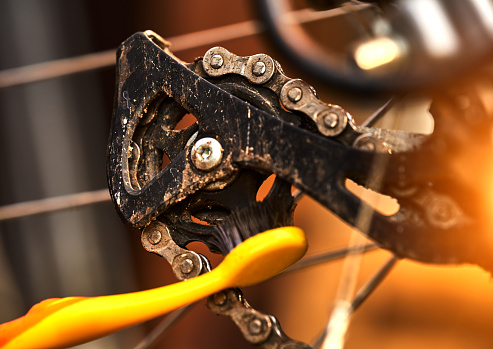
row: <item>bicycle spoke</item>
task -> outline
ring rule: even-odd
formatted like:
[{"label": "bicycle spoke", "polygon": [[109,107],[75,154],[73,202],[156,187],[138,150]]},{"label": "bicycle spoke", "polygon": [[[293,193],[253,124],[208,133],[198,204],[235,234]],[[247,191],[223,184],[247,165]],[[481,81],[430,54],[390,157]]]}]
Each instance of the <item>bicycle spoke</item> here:
[{"label": "bicycle spoke", "polygon": [[305,258],[291,267],[286,270],[284,273],[291,272],[310,267],[320,264],[332,261],[343,258],[352,253],[359,252],[363,253],[367,252],[372,251],[378,248],[378,244],[371,243],[365,245],[361,248],[350,247],[346,248],[323,253],[308,257]]},{"label": "bicycle spoke", "polygon": [[369,38],[373,36],[369,28],[365,27],[363,24],[362,18],[357,18],[356,13],[360,14],[355,10],[361,6],[360,3],[351,2],[347,2],[341,6],[341,10],[343,10],[348,21],[353,29],[358,32],[360,36],[364,38]]},{"label": "bicycle spoke", "polygon": [[327,349],[342,349],[344,346],[346,332],[349,325],[349,321],[351,310],[351,304],[350,299],[354,294],[362,260],[363,237],[354,229],[351,234],[350,247],[356,250],[351,254],[347,255],[343,265],[341,280],[338,287],[336,299],[328,322],[326,328],[326,335],[323,341],[322,348]]},{"label": "bicycle spoke", "polygon": [[164,335],[170,329],[189,312],[190,312],[197,303],[194,303],[176,310],[167,316],[150,332],[132,349],[146,349],[153,345],[157,339]]},{"label": "bicycle spoke", "polygon": [[397,263],[398,259],[394,254],[366,284],[362,287],[358,292],[351,304],[352,311],[355,311],[381,283],[389,273],[395,265]]},{"label": "bicycle spoke", "polygon": [[[379,248],[379,246],[386,246],[388,249],[388,245],[383,243],[378,245],[358,235],[357,230],[364,235],[368,233],[370,224],[369,222],[371,209],[367,208],[359,212],[356,211],[356,207],[355,205],[351,212],[358,216],[348,224],[354,228],[351,237],[352,244],[344,248],[320,253],[314,255],[308,256],[290,268],[285,271],[286,272],[298,271],[299,270],[329,262],[346,258],[346,260],[342,266],[342,276],[339,281],[340,285],[338,286],[336,282],[329,287],[336,289],[338,287],[337,294],[335,301],[332,304],[332,313],[326,312],[331,316],[327,316],[330,318],[328,323],[320,324],[321,326],[325,325],[323,332],[323,334],[318,337],[313,345],[313,348],[336,349],[343,349],[345,346],[345,338],[352,320],[353,313],[361,307],[361,306],[386,278],[397,264],[399,258],[395,255],[386,255],[387,259],[382,261],[382,264],[377,266],[372,272],[370,276],[360,280],[358,275],[362,266],[362,262],[364,262],[363,253],[373,251]],[[351,28],[343,28],[352,30],[346,32],[352,40],[352,36],[359,33],[360,34],[360,38],[364,40],[387,35],[393,39],[394,35],[403,41],[404,44],[409,43],[409,50],[413,49],[411,44],[414,40],[406,40],[409,39],[406,35],[397,35],[401,32],[398,31],[399,27],[391,29],[387,34],[382,25],[383,21],[377,21],[380,20],[388,20],[385,23],[392,25],[397,19],[401,19],[400,15],[394,18],[390,16],[391,12],[379,12],[381,8],[386,11],[387,9],[383,7],[384,2],[380,1],[366,1],[364,4],[356,0],[348,0],[348,3],[339,8],[327,11],[314,11],[310,9],[305,9],[284,13],[280,15],[282,24],[285,28],[289,28],[291,26],[296,27],[297,24],[300,29],[306,29],[306,33],[308,34],[316,32],[317,35],[312,35],[320,40],[314,40],[314,43],[319,45],[322,53],[326,48],[331,59],[333,57],[338,59],[340,58],[330,52],[330,45],[326,44],[325,41],[329,42],[329,39],[332,40],[332,36],[324,35],[324,31],[320,30],[318,25],[308,28],[304,28],[303,23],[308,23],[318,21],[322,21],[330,17],[334,18],[341,17],[336,20]],[[42,278],[43,267],[38,269],[36,264],[41,257],[54,255],[53,261],[49,261],[48,267],[52,269],[52,266],[64,266],[64,260],[68,257],[72,260],[74,260],[73,255],[65,251],[71,251],[64,246],[77,246],[77,251],[83,251],[88,250],[81,247],[77,244],[79,236],[73,235],[77,238],[75,239],[60,241],[54,238],[58,236],[58,229],[54,229],[53,233],[50,233],[46,244],[42,246],[37,244],[37,242],[27,241],[13,241],[18,244],[22,243],[23,245],[16,246],[12,245],[16,248],[11,248],[11,241],[6,240],[5,250],[12,253],[5,255],[9,258],[8,263],[12,258],[12,266],[17,268],[12,272],[22,289],[22,293],[19,291],[22,297],[26,298],[31,297],[31,292],[36,297],[35,293],[43,294],[45,290],[41,288],[40,292],[33,292],[34,289],[39,288],[38,285],[42,285],[51,284],[49,283],[40,284],[35,277]],[[13,86],[20,86],[43,81],[85,72],[91,72],[99,69],[112,68],[114,69],[115,63],[116,49],[115,48],[104,51],[92,53],[63,59],[49,61],[11,69],[0,71],[0,88],[7,88]],[[184,30],[179,28],[178,24],[173,24],[176,33],[181,34],[171,37],[165,38],[172,43],[171,49],[175,54],[186,50],[184,56],[188,56],[194,52],[201,50],[204,47],[227,43],[228,41],[235,40],[236,44],[243,38],[248,38],[250,40],[250,36],[261,34],[267,30],[261,20],[256,20],[257,17],[253,17],[253,20],[249,20],[228,25],[199,31],[190,33],[183,34]],[[0,206],[0,225],[3,221],[52,212],[55,212],[68,209],[110,201],[110,197],[107,189],[101,190],[91,191],[69,195],[48,198],[21,203],[9,204],[4,206]],[[405,103],[404,95],[398,94],[387,100],[382,100],[376,103],[382,103],[376,111],[361,124],[361,127],[357,131],[362,133],[367,131],[362,135],[370,137],[375,136],[377,139],[385,141],[385,134],[380,138],[370,128],[376,125],[383,130],[382,134],[386,132],[389,127],[388,121],[396,123],[397,119],[401,117],[404,121],[401,128],[396,127],[390,129],[400,130],[404,133],[405,132],[411,133],[411,131],[406,129],[404,124],[408,122],[408,117],[412,116],[413,112],[413,105],[410,106]],[[370,188],[378,194],[379,190],[385,194],[390,193],[391,198],[400,205],[398,209],[405,215],[408,213],[406,205],[409,200],[405,194],[408,193],[406,189],[410,189],[409,192],[415,188],[408,188],[408,183],[414,183],[412,179],[406,180],[412,177],[412,173],[413,169],[404,158],[408,154],[404,154],[402,162],[407,165],[402,167],[403,171],[402,172],[402,186],[404,190],[398,191],[399,187],[395,192],[388,189],[386,182],[381,183],[379,179],[381,178],[386,169],[390,168],[385,161],[379,162],[364,168],[364,180],[360,180],[366,184],[367,174],[369,177]],[[195,304],[182,308],[157,321],[155,326],[151,329],[147,329],[145,334],[138,338],[140,342],[132,344],[138,344],[132,349],[146,349],[155,346],[158,341],[162,342],[163,336],[172,334],[172,331],[176,331],[176,327],[172,327],[185,317],[190,311]],[[38,19],[34,15],[32,18],[28,17],[29,21],[13,21],[13,23],[7,23],[8,25],[12,24],[16,25],[13,31],[15,35],[9,40],[15,44],[17,39],[17,43],[21,49],[18,54],[20,58],[35,58],[30,50],[24,50],[19,43],[21,38],[24,38],[26,33],[31,32],[31,25],[37,25],[37,21],[31,21],[31,19]],[[461,109],[458,113],[466,115],[467,122],[473,120],[474,115],[468,115],[471,111],[467,108],[471,107],[473,114],[478,111],[474,109],[479,109],[477,100],[468,95],[458,96],[453,106],[455,108],[457,103]],[[105,247],[99,242],[90,237],[91,241],[88,240],[88,245],[95,246],[95,248],[90,250],[91,255],[89,261],[91,263],[100,263],[102,266],[105,262],[101,256],[99,256],[99,249]],[[53,39],[47,40],[48,45],[42,40],[38,43],[40,47],[45,47],[48,49],[42,51],[40,57],[48,57],[44,53],[50,54],[54,50],[49,50],[51,44],[56,45],[62,44],[62,42],[58,42],[57,40],[64,37],[51,35]],[[41,99],[42,96],[34,93],[31,95],[21,96],[17,99],[20,101],[26,100],[26,106],[29,102],[29,107],[25,108],[27,113],[32,114],[36,105],[32,108],[30,104]],[[32,131],[37,124],[25,124],[30,120],[30,116],[26,120],[17,122],[18,117],[15,124],[10,125],[10,120],[7,128],[6,129],[8,134],[17,132],[17,125],[22,126],[27,125],[28,129]],[[54,108],[53,112],[62,112],[72,104],[70,96],[68,92],[65,97],[60,95],[60,102],[63,98],[63,104],[61,101],[59,108]],[[362,195],[357,195],[359,200],[366,201],[370,206],[375,206],[379,199],[372,195],[374,194],[363,193]],[[294,203],[298,203],[303,197],[305,193],[299,189],[291,190],[287,189],[287,193],[292,195]],[[58,217],[47,216],[55,219],[51,220],[47,220],[47,225],[45,230],[49,229],[56,228],[55,224],[59,225],[63,228],[64,224],[64,216],[58,223]],[[65,277],[63,269],[59,271],[55,270],[60,275],[60,284],[64,287],[68,289],[67,286],[72,287],[72,279]],[[347,63],[348,51],[357,46],[348,43],[341,48],[346,52],[340,57],[343,64]],[[44,34],[43,29],[47,34],[63,28],[53,25],[45,25],[50,31],[41,28],[38,37],[43,38]],[[395,80],[409,81],[408,85],[412,86],[416,85],[410,74],[409,76]],[[340,23],[331,24],[330,29],[336,28],[330,32],[338,34],[340,27]],[[378,75],[380,73],[375,71],[376,77],[374,90],[376,91],[382,88],[378,81]],[[445,121],[441,121],[444,123],[448,122],[452,118],[447,115],[454,112],[446,109],[444,113]],[[396,221],[396,232],[403,233],[398,228],[404,228],[407,222],[408,221],[403,221],[402,226],[398,226],[400,221]],[[18,192],[22,194],[23,193],[16,188],[7,191],[14,196],[19,196]],[[410,139],[402,137],[402,144],[407,145],[409,141],[410,146],[413,146],[411,137]],[[293,40],[294,44],[300,47],[304,47],[305,42],[301,40]],[[49,17],[43,19],[44,22],[50,19],[51,22],[55,22],[57,10],[55,13]],[[346,40],[344,36],[335,35],[337,45],[344,40]],[[194,15],[192,11],[187,12],[192,8],[190,6],[185,14],[192,21]],[[353,159],[349,156],[347,156],[341,160],[341,164],[346,161],[350,164]],[[362,103],[361,105],[357,105],[358,109],[362,110],[367,108],[369,103]],[[225,78],[226,83],[237,82],[236,78],[230,78],[229,76]],[[21,7],[15,7],[11,6],[12,15],[22,9]],[[201,9],[200,15],[205,18],[208,18],[209,13]],[[252,329],[248,328],[249,332],[255,332],[259,327],[261,331],[263,329],[258,326],[252,326]],[[32,250],[31,245],[38,248],[35,255],[28,253]],[[23,160],[14,152],[11,160],[17,160],[18,157],[21,162]],[[464,55],[465,65],[471,65],[465,59],[467,55],[466,51],[463,55],[461,52],[461,59]],[[436,72],[431,71],[430,76],[441,76],[440,72]],[[481,4],[489,2],[487,0],[483,1],[470,1],[476,5],[481,2]],[[343,145],[349,148],[352,146],[356,147],[356,143],[353,144],[345,143]],[[63,131],[64,124],[59,127],[53,128],[57,133],[59,129]],[[12,111],[16,103],[22,107],[23,107],[21,103],[16,102],[16,100],[12,99],[13,103]],[[39,142],[39,136],[35,138],[33,138],[34,146]],[[41,162],[45,160],[39,156],[44,152],[37,152],[37,156]],[[361,177],[354,176],[358,179],[353,181],[356,185],[361,186],[358,181]],[[391,91],[391,93],[398,93],[392,88],[388,88],[383,91]],[[25,149],[30,149],[32,146],[29,139]],[[45,246],[49,246],[48,252],[40,254],[42,253],[38,251],[44,251]],[[299,69],[303,68],[305,64],[299,64],[294,68]],[[378,228],[383,233],[385,229],[381,229],[379,225],[374,225],[376,231]],[[238,301],[242,303],[247,304],[243,298],[238,297]],[[395,241],[400,242],[404,237],[397,236]],[[394,156],[394,152],[398,156],[399,150],[392,149]],[[323,74],[314,74],[320,79],[323,77]],[[173,142],[172,137],[165,137],[168,141]],[[248,128],[248,140],[250,140],[250,128]],[[211,197],[217,193],[205,193]],[[357,332],[360,325],[355,324],[355,329]],[[354,338],[357,334],[351,332],[351,338]],[[247,84],[245,81],[238,78],[238,81]],[[290,347],[290,344],[283,343],[283,346]],[[431,188],[432,182],[428,182],[424,184],[428,184]],[[27,226],[25,227],[19,227],[24,230],[30,227]],[[262,347],[268,347],[267,344],[262,343]],[[309,57],[309,54],[308,50],[304,56]],[[336,82],[334,86],[339,87],[339,82]],[[258,68],[256,72],[262,72],[262,69]],[[263,85],[258,88],[260,91],[264,88]],[[229,185],[228,178],[226,178],[225,183]],[[36,273],[32,275],[29,273],[34,270]],[[333,339],[329,339],[327,338],[334,334]],[[436,138],[437,142],[443,140],[440,138]],[[426,209],[426,205],[423,205],[425,209],[423,212],[427,213]],[[408,248],[406,244],[399,246],[404,246],[404,249]],[[314,159],[319,159],[323,157],[319,156],[318,157],[314,157]],[[269,171],[261,172],[262,176]],[[419,56],[420,52],[416,51],[416,56]],[[26,61],[23,59],[18,59],[19,62]],[[404,199],[400,200],[400,195],[403,195]],[[84,269],[88,268],[92,265],[88,264]],[[75,287],[80,287],[77,283],[74,283]],[[386,208],[387,203],[384,205],[378,205]],[[6,230],[11,229],[6,224]],[[115,279],[121,277],[115,274]],[[26,131],[26,135],[30,136],[30,133]],[[68,241],[72,243],[72,245],[67,245]],[[438,116],[435,121],[440,121]],[[394,199],[391,194],[396,194]],[[188,202],[184,201],[180,203],[185,204]],[[258,324],[256,320],[253,324],[254,325]],[[32,45],[32,49],[38,46]],[[192,52],[191,49],[199,49]],[[356,84],[348,84],[350,87]],[[247,147],[247,155],[250,149]],[[289,194],[281,198],[289,197]],[[303,188],[302,184],[297,187]],[[444,9],[443,13],[446,13],[444,4]],[[252,69],[253,74],[256,75],[254,70]],[[80,239],[85,238],[85,236],[81,236]],[[13,52],[18,48],[14,47]],[[454,138],[451,138],[451,145]],[[363,150],[369,150],[363,147],[362,147]],[[438,256],[443,252],[439,251]],[[114,267],[110,265],[109,268],[111,269]],[[80,270],[85,271],[81,266]],[[401,5],[396,5],[397,9]],[[181,15],[179,11],[176,15]],[[409,18],[402,16],[406,20]],[[356,44],[358,39],[354,39]],[[213,82],[216,78],[211,78]],[[364,85],[364,80],[363,82],[359,85]],[[4,91],[9,93],[14,91]],[[482,95],[482,91],[477,93]],[[7,174],[9,180],[11,176]],[[433,192],[430,196],[435,194],[437,193]],[[115,199],[115,203],[120,200]],[[335,199],[333,202],[339,203]],[[395,204],[393,202],[387,206]],[[184,321],[189,321],[187,317]],[[24,111],[21,109],[19,114]],[[419,39],[416,36],[415,41]],[[117,43],[113,43],[112,45],[117,45]],[[354,53],[351,50],[350,55]],[[258,91],[255,88],[253,92]],[[36,108],[42,111],[42,108]],[[364,143],[358,143],[359,146]],[[161,170],[161,166],[159,166],[159,171]],[[371,200],[362,200],[366,198]],[[209,213],[203,213],[204,216]],[[417,88],[418,92],[422,91]],[[418,136],[416,139],[421,140]],[[412,218],[415,216],[408,215]],[[374,18],[376,22],[372,22]],[[341,29],[340,33],[344,33]],[[58,52],[62,52],[65,50],[61,50]],[[450,70],[454,73],[454,69]],[[31,91],[23,91],[26,93]],[[358,103],[357,99],[354,103]],[[320,118],[323,114],[319,114]],[[414,123],[411,127],[415,127]],[[433,142],[435,140],[430,137]],[[383,183],[383,187],[379,185]],[[63,229],[59,232],[63,233]],[[383,241],[378,239],[375,241]],[[111,258],[115,257],[111,254]],[[126,258],[125,254],[122,258]],[[41,17],[38,21],[41,22]],[[303,50],[300,51],[303,55]],[[443,87],[442,86],[437,84],[437,86]],[[371,162],[368,159],[368,164]],[[17,181],[12,183],[17,184]],[[86,287],[86,284],[81,286]],[[324,41],[322,43],[321,37]],[[472,133],[471,134],[476,135],[476,133]],[[358,187],[357,190],[362,189]],[[407,192],[402,194],[405,190]],[[121,265],[121,263],[114,264]],[[243,329],[247,328],[245,325]],[[434,339],[431,337],[430,341]],[[369,10],[368,7],[372,7]],[[231,7],[230,11],[233,11]],[[16,16],[12,16],[13,19]],[[212,22],[211,25],[215,25]],[[30,24],[27,27],[26,24]],[[247,140],[247,146],[249,145]],[[194,207],[191,204],[190,207]],[[196,218],[193,215],[192,218]],[[404,218],[407,220],[407,216]],[[85,217],[81,217],[83,220]],[[44,247],[41,249],[38,247]],[[94,259],[97,262],[93,262]],[[95,280],[99,282],[101,280]],[[99,287],[99,284],[95,286]],[[364,10],[365,12],[359,11]],[[53,92],[56,93],[55,89]],[[56,100],[53,104],[55,105]],[[288,112],[287,108],[285,111]],[[440,0],[440,5],[442,1]],[[334,2],[335,4],[339,2]],[[188,139],[189,137],[184,137]],[[92,241],[93,239],[96,243]],[[183,149],[178,150],[182,151]]]},{"label": "bicycle spoke", "polygon": [[[346,331],[349,325],[350,316],[354,310],[353,305],[359,307],[389,271],[395,262],[387,263],[382,270],[375,278],[370,281],[368,285],[361,290],[355,296],[355,291],[357,279],[359,273],[362,257],[361,253],[356,252],[349,255],[346,259],[343,268],[339,287],[333,309],[325,330],[321,337],[315,343],[325,349],[340,349],[344,348]],[[374,207],[377,207],[379,199],[375,192],[367,191],[362,193],[361,199],[367,202],[369,206],[364,207],[359,211],[356,225],[361,233],[366,234],[370,223],[369,217],[372,213]],[[374,162],[370,171],[369,177],[372,184],[368,187],[378,188],[381,182],[381,176],[387,165],[383,160]],[[386,103],[364,123],[367,124],[372,124],[383,117],[395,101],[394,97]],[[353,229],[350,240],[349,248],[361,249],[365,240]],[[386,124],[396,124],[396,119],[386,119]],[[390,125],[384,125],[385,129]]]},{"label": "bicycle spoke", "polygon": [[[352,230],[349,244],[349,248],[353,248],[357,251],[348,255],[344,262],[337,294],[332,311],[325,329],[321,347],[325,349],[340,349],[344,348],[346,332],[349,325],[350,317],[353,310],[351,300],[354,296],[358,277],[362,260],[362,249],[364,245],[364,238],[359,232],[366,236],[370,225],[370,218],[375,206],[377,208],[380,198],[376,193],[371,191],[364,191],[361,195],[361,200],[367,202],[368,206],[363,206],[359,211],[355,227],[359,227]],[[374,162],[370,171],[369,176],[371,184],[369,187],[376,188],[380,187],[382,175],[387,165],[385,161],[382,160]],[[387,122],[394,122],[392,119]],[[380,111],[380,114],[385,114]]]},{"label": "bicycle spoke", "polygon": [[114,65],[116,61],[116,51],[113,49],[105,51],[83,55],[75,57],[49,61],[11,69],[0,71],[0,88],[8,87],[36,82],[78,73],[88,71],[109,67]]},{"label": "bicycle spoke", "polygon": [[397,98],[396,97],[392,97],[386,102],[369,117],[362,123],[362,126],[367,127],[371,127],[375,125],[396,103],[397,102]]},{"label": "bicycle spoke", "polygon": [[[13,86],[31,83],[104,68],[114,66],[116,61],[116,49],[110,49],[110,50],[63,59],[49,61],[0,71],[0,89]],[[172,44],[173,51],[177,52],[231,40],[259,34],[265,31],[260,21],[254,20],[250,20],[238,23],[176,36],[167,38]],[[312,22],[336,16],[344,15],[341,10],[324,11],[311,11],[306,9],[302,9],[285,14],[286,20],[292,20],[298,24]]]},{"label": "bicycle spoke", "polygon": [[0,207],[0,221],[8,220],[45,213],[58,211],[104,202],[110,201],[110,196],[107,188],[101,190],[91,191],[68,195],[18,203]]},{"label": "bicycle spoke", "polygon": [[[331,323],[333,327],[327,326],[322,333],[312,344],[312,348],[315,349],[320,348],[325,342],[330,330],[334,330],[334,325],[339,326],[336,330],[342,331],[345,333],[350,315],[361,306],[361,305],[367,298],[381,283],[395,265],[398,259],[394,254],[376,273],[363,287],[361,287],[357,294],[351,302],[339,303],[336,307],[339,305],[339,309],[334,309],[335,316],[332,316],[333,322]],[[341,347],[341,343],[335,344],[331,343],[323,348],[334,348]],[[339,324],[335,323],[339,321]]]}]

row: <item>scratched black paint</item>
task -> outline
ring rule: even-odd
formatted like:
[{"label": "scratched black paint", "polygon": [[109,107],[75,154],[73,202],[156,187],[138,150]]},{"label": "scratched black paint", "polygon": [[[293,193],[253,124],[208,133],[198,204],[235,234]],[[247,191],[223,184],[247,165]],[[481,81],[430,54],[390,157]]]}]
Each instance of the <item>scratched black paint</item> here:
[{"label": "scratched black paint", "polygon": [[[124,42],[118,50],[117,78],[114,114],[108,152],[108,179],[111,196],[122,219],[133,227],[142,228],[157,217],[173,224],[184,224],[180,218],[191,206],[191,201],[211,183],[226,178],[233,178],[240,169],[250,171],[250,188],[258,188],[260,177],[273,172],[281,180],[298,187],[345,221],[399,256],[430,263],[476,263],[491,271],[491,243],[483,227],[480,214],[467,205],[476,197],[456,177],[443,154],[434,150],[437,140],[433,137],[414,149],[405,152],[375,153],[359,150],[318,134],[309,127],[303,128],[260,109],[206,80],[198,65],[183,65],[167,51],[165,43],[154,44],[157,39],[142,33],[137,33]],[[224,147],[223,161],[214,171],[206,172],[197,170],[189,159],[190,145],[175,155],[170,164],[156,175],[140,189],[132,188],[128,167],[129,147],[140,119],[153,99],[162,94],[173,98],[180,106],[197,118],[197,139],[205,135],[215,137]],[[374,211],[345,188],[344,182],[346,178],[399,199],[400,209],[395,215],[385,216]],[[428,207],[417,199],[424,196],[447,196],[459,209],[457,222],[446,227],[433,224],[426,218]],[[189,227],[183,235],[178,234],[172,237],[182,245],[194,240],[204,241],[214,251],[209,239],[208,226],[197,229]],[[418,194],[404,195],[394,189],[403,184],[408,188],[413,186]],[[376,165],[382,168],[378,180],[371,177]],[[236,196],[241,191],[237,185],[232,191]],[[368,213],[363,220],[359,214],[362,210]],[[247,202],[255,200],[250,196],[243,198]]]}]

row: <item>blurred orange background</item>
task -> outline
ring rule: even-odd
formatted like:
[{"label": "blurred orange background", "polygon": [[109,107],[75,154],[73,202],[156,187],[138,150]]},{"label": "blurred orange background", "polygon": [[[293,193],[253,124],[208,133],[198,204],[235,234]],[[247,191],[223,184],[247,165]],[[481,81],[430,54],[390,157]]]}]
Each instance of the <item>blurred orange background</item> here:
[{"label": "blurred orange background", "polygon": [[[450,267],[436,267],[408,261],[400,261],[384,282],[353,316],[348,332],[346,349],[362,348],[397,349],[417,348],[456,349],[462,348],[489,349],[493,347],[493,286],[490,275],[477,267],[470,266]],[[164,0],[124,1],[81,1],[75,1],[89,29],[90,50],[97,51],[113,48],[137,30],[151,30],[167,38],[259,18],[249,1],[168,1]],[[339,261],[278,277],[261,285],[245,289],[245,295],[254,308],[276,315],[288,336],[310,343],[321,333],[328,318],[337,289],[342,263]],[[157,344],[155,348],[252,348],[241,337],[239,332],[229,320],[215,316],[201,302],[169,333]],[[237,55],[268,54],[279,61],[287,76],[303,79],[314,86],[323,101],[340,105],[351,113],[359,124],[381,105],[382,100],[341,93],[336,86],[325,86],[304,75],[275,50],[263,33],[218,43]],[[165,260],[146,253],[140,245],[139,231],[128,231],[118,223],[112,225],[129,245],[129,269],[119,270],[127,280],[119,286],[118,293],[176,282]],[[351,229],[314,201],[305,196],[300,203],[295,215],[295,223],[305,230],[310,245],[308,255],[345,246],[351,233]],[[310,24],[308,29],[323,42],[337,46],[343,45],[347,36],[355,34],[338,30],[344,19],[339,19],[329,24],[321,21]],[[130,348],[137,342],[144,331],[142,327],[125,332],[120,339],[88,344],[83,348]],[[363,284],[391,254],[385,251],[373,251],[364,257],[358,284]],[[101,88],[107,128],[113,99],[112,73],[105,71],[95,77]],[[203,46],[174,53],[188,63],[198,56],[202,56],[211,45]],[[45,292],[30,298],[9,314],[19,316],[25,308],[47,296]],[[76,16],[67,4],[61,6],[63,2],[49,1],[51,8],[60,5],[60,17],[64,16],[64,10]],[[32,21],[26,40],[36,40],[36,22]],[[119,222],[116,214],[109,204],[105,208],[110,221]],[[104,187],[101,174],[95,182],[96,189]],[[120,252],[116,249],[105,256],[110,260]],[[76,282],[78,275],[74,272],[68,282]],[[14,116],[1,112],[3,121]],[[220,257],[210,256],[213,263],[219,263]],[[193,247],[206,254],[204,249],[194,243]],[[143,327],[148,330],[158,322],[154,322]],[[117,270],[122,266],[115,262],[112,270]],[[14,202],[20,198],[13,198],[3,204]],[[8,309],[5,300],[0,309]],[[14,62],[1,68],[15,67]],[[109,288],[101,292],[117,292]],[[66,295],[53,293],[53,297]],[[7,29],[1,35],[9,35]]]}]

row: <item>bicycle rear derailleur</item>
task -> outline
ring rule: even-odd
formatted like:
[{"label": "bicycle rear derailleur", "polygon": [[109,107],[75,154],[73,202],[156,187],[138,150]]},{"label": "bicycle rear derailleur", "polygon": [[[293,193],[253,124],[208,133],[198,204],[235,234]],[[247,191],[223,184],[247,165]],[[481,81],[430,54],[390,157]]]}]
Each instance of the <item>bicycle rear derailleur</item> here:
[{"label": "bicycle rear derailleur", "polygon": [[[435,119],[435,130],[432,136],[358,126],[342,107],[321,102],[313,88],[301,80],[287,78],[276,60],[263,54],[246,57],[237,56],[220,47],[213,48],[192,63],[181,62],[169,52],[168,44],[154,32],[136,33],[123,43],[118,50],[116,95],[108,157],[108,176],[111,196],[122,219],[134,228],[143,228],[143,242],[146,249],[164,256],[174,267],[175,273],[181,279],[199,274],[206,263],[203,258],[184,248],[191,241],[201,241],[213,252],[221,252],[213,233],[213,227],[233,213],[255,203],[258,189],[269,174],[276,174],[276,181],[264,201],[275,202],[279,211],[291,214],[296,203],[290,192],[292,185],[314,198],[342,219],[399,257],[429,263],[474,263],[489,271],[493,269],[487,210],[481,190],[469,174],[463,162],[473,160],[469,152],[491,144],[491,110],[469,86],[436,97],[431,110]],[[273,332],[281,333],[276,321],[267,315],[261,319],[238,310],[232,315],[223,306],[230,303],[230,291],[208,302],[218,312],[228,314],[235,319],[249,341],[268,345],[265,338],[252,340],[250,328],[273,328]],[[398,200],[399,210],[390,217],[377,212],[346,188],[346,179]],[[282,333],[272,347],[293,344]],[[236,290],[235,303],[250,309]],[[187,118],[196,120],[185,128],[179,122]],[[491,88],[491,82],[487,79],[481,82]],[[479,146],[470,148],[472,141]]]}]

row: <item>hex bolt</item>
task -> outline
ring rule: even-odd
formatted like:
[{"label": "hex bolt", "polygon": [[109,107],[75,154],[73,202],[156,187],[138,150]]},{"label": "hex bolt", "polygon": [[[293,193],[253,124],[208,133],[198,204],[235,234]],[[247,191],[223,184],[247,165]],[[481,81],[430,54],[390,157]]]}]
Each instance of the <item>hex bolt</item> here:
[{"label": "hex bolt", "polygon": [[338,115],[334,112],[324,111],[320,116],[323,120],[324,125],[328,128],[332,128],[331,129],[336,127],[339,121],[339,119]]},{"label": "hex bolt", "polygon": [[260,61],[257,61],[253,66],[252,71],[255,76],[261,76],[265,73],[266,69],[266,66],[264,62]]},{"label": "hex bolt", "polygon": [[217,69],[221,68],[223,65],[224,61],[222,56],[218,54],[216,54],[211,57],[211,59],[210,64],[212,68]]},{"label": "hex bolt", "polygon": [[192,260],[188,258],[185,258],[181,263],[180,269],[183,274],[189,274],[193,271],[194,267],[194,264]]},{"label": "hex bolt", "polygon": [[158,244],[161,240],[162,239],[162,235],[160,231],[156,230],[154,230],[149,234],[148,239],[148,240],[151,244],[155,245]]},{"label": "hex bolt", "polygon": [[199,170],[209,171],[218,166],[222,162],[222,157],[223,149],[221,145],[217,140],[213,138],[206,137],[197,141],[193,147],[191,153],[191,157],[194,164]]},{"label": "hex bolt", "polygon": [[288,91],[287,96],[290,101],[294,103],[298,102],[302,98],[303,94],[302,90],[298,87],[293,87]]},{"label": "hex bolt", "polygon": [[262,333],[262,322],[260,319],[256,318],[254,318],[249,324],[248,329],[250,333],[250,334],[257,335],[261,333]]}]

